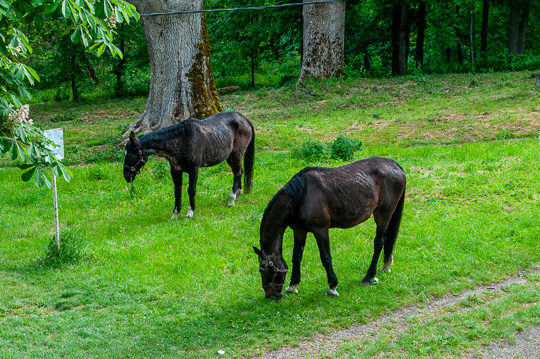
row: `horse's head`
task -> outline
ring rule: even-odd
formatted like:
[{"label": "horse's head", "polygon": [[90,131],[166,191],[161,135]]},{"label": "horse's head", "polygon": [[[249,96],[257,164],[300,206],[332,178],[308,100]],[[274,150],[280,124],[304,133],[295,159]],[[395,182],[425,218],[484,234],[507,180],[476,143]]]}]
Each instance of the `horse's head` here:
[{"label": "horse's head", "polygon": [[275,297],[278,301],[282,296],[282,289],[284,285],[286,276],[288,269],[287,265],[282,258],[273,258],[257,248],[252,247],[259,258],[259,272],[261,273],[262,283],[262,287],[264,290],[266,299],[267,298]]},{"label": "horse's head", "polygon": [[123,175],[127,182],[133,182],[136,176],[144,165],[148,159],[148,154],[141,147],[138,139],[133,131],[131,131],[129,140],[126,145],[126,150],[125,154]]}]

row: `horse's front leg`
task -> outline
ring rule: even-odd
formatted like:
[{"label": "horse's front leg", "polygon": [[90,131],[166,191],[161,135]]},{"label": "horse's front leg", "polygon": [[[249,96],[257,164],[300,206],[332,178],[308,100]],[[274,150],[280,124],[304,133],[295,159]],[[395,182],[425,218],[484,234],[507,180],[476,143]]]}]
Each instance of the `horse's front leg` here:
[{"label": "horse's front leg", "polygon": [[329,286],[328,295],[331,296],[339,296],[339,294],[336,290],[338,282],[338,280],[333,270],[331,254],[330,252],[329,235],[328,229],[320,229],[312,232],[316,239],[319,249],[321,261],[327,273],[328,282]]},{"label": "horse's front leg", "polygon": [[189,172],[189,177],[188,196],[189,194],[190,205],[188,209],[188,213],[186,214],[186,218],[192,218],[194,213],[195,207],[195,202],[196,186],[198,175],[199,168],[197,167],[196,167]]},{"label": "horse's front leg", "polygon": [[171,219],[177,219],[181,209],[182,186],[183,176],[183,172],[179,170],[174,170],[171,166],[171,168],[170,172],[172,177],[174,186],[175,204],[173,211],[173,215],[172,215]]},{"label": "horse's front leg", "polygon": [[301,281],[301,273],[300,266],[303,255],[305,245],[306,241],[307,233],[308,232],[297,229],[293,229],[294,233],[294,244],[292,262],[292,272],[290,284],[286,290],[286,293],[298,293],[298,290],[296,288]]}]

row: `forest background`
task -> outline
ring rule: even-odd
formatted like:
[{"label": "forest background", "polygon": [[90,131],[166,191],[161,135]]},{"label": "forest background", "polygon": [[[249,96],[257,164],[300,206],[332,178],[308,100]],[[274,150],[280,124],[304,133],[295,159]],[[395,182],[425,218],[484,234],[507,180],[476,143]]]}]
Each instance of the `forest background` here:
[{"label": "forest background", "polygon": [[[406,21],[401,29],[392,29],[395,1],[346,1],[345,38],[345,77],[383,78],[394,75],[392,67],[392,37],[399,31],[405,31],[409,40],[407,75],[422,75],[472,72],[477,73],[540,69],[540,0],[490,0],[412,1],[406,2]],[[41,102],[146,95],[149,88],[150,68],[147,44],[140,21],[118,24],[115,44],[124,54],[123,59],[106,53],[99,57],[79,43],[74,45],[69,36],[63,36],[64,21],[46,21],[39,32],[31,32],[30,42],[34,44],[34,53],[28,57],[27,64],[40,73],[41,81],[31,88],[35,103]],[[302,6],[294,6],[275,9],[206,13],[212,53],[212,64],[217,87],[237,86],[241,88],[263,86],[279,87],[289,83],[294,85],[300,71],[302,51]],[[286,0],[269,1],[257,0],[206,0],[205,9],[236,8],[291,3]]]}]

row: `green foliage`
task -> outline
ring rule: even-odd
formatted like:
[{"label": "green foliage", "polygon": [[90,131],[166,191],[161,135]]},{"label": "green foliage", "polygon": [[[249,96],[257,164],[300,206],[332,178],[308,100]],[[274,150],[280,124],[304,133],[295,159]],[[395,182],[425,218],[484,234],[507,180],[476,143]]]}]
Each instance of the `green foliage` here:
[{"label": "green foliage", "polygon": [[291,155],[295,158],[301,159],[307,162],[312,162],[319,161],[323,160],[328,157],[328,150],[326,145],[320,141],[308,139],[303,141],[301,145],[291,149]]},{"label": "green foliage", "polygon": [[45,254],[36,261],[37,267],[52,268],[59,268],[64,266],[77,264],[81,261],[90,258],[87,249],[89,244],[82,240],[79,235],[72,231],[64,231],[60,233],[60,249],[59,251],[56,245],[56,237],[52,236],[47,245],[47,250]]},{"label": "green foliage", "polygon": [[58,146],[44,136],[42,131],[30,123],[21,122],[15,125],[15,129],[12,132],[0,137],[0,158],[6,156],[12,161],[18,161],[18,167],[25,172],[21,175],[21,179],[26,182],[33,178],[34,183],[39,187],[46,186],[51,189],[51,184],[46,169],[50,168],[56,177],[62,177],[69,182],[71,178],[71,171],[64,166],[59,160],[57,160],[52,149]]},{"label": "green foliage", "polygon": [[[113,42],[114,25],[118,22],[129,22],[132,17],[139,18],[134,6],[120,0],[110,0],[93,3],[88,1],[52,0],[41,1],[19,0],[11,2],[4,1],[0,5],[0,82],[0,137],[0,155],[8,154],[12,161],[19,159],[21,163],[20,168],[27,171],[21,176],[25,182],[33,177],[37,186],[50,185],[49,181],[43,170],[46,158],[55,174],[69,180],[69,172],[59,162],[51,151],[46,149],[47,142],[40,130],[33,126],[25,109],[24,121],[12,121],[9,117],[17,114],[16,109],[23,110],[21,99],[31,97],[26,84],[34,85],[39,78],[36,71],[22,62],[32,50],[28,37],[21,29],[35,31],[34,25],[38,28],[42,25],[45,17],[63,17],[65,26],[62,36],[70,34],[68,41],[74,45],[64,47],[68,50],[58,53],[69,56],[73,59],[76,52],[83,53],[82,46],[96,48],[99,57],[107,48],[114,55],[123,56]],[[61,69],[58,75],[74,76],[73,67],[80,63],[71,62],[71,70]]]},{"label": "green foliage", "polygon": [[361,150],[362,144],[359,140],[346,137],[347,136],[339,135],[335,140],[330,143],[326,144],[320,141],[310,139],[304,140],[300,146],[294,147],[291,151],[292,157],[304,160],[308,163],[327,160],[330,158],[336,160],[347,161],[351,161],[357,151]]},{"label": "green foliage", "polygon": [[356,139],[348,138],[340,134],[330,145],[332,159],[349,161],[353,159],[354,154],[362,148],[362,143]]}]

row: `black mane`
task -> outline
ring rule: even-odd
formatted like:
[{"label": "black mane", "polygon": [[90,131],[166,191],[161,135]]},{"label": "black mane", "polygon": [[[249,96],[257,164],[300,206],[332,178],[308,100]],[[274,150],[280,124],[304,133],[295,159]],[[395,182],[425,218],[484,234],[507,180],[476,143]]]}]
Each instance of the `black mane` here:
[{"label": "black mane", "polygon": [[[298,194],[302,192],[305,187],[305,177],[304,173],[310,169],[310,166],[302,170],[293,176],[290,181],[283,186],[273,197],[268,204],[263,214],[262,220],[264,221],[265,218],[272,207],[277,198],[284,192],[293,199],[293,203],[297,198]],[[262,229],[262,222],[261,227]]]},{"label": "black mane", "polygon": [[184,136],[188,137],[192,132],[192,130],[195,125],[196,119],[187,119],[182,122],[178,124],[161,129],[154,131],[140,137],[140,140],[144,142],[161,141],[166,141],[177,137]]}]

